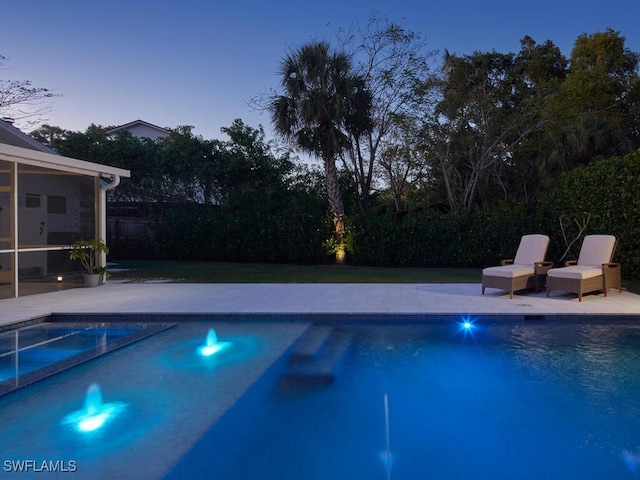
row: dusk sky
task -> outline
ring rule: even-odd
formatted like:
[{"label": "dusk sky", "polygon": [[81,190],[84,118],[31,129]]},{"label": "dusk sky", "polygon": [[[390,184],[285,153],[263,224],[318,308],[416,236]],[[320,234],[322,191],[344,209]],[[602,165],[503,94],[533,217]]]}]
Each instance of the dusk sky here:
[{"label": "dusk sky", "polygon": [[164,127],[193,124],[195,133],[209,139],[224,138],[219,129],[239,118],[252,127],[262,124],[271,137],[270,119],[247,106],[249,99],[278,86],[277,71],[284,54],[310,40],[334,40],[334,31],[354,25],[365,26],[373,12],[419,34],[426,40],[429,49],[465,54],[481,51],[518,52],[521,38],[529,34],[538,44],[550,39],[568,57],[575,40],[582,33],[590,34],[612,28],[626,38],[626,47],[640,53],[640,0],[612,0],[601,2],[580,0],[523,2],[513,1],[448,1],[400,0],[383,2],[378,0],[273,1],[147,0],[96,2],[89,0],[8,0],[3,3],[0,33],[0,54],[8,59],[0,75],[2,79],[33,81],[33,86],[50,88],[63,96],[53,100],[54,110],[48,114],[46,123],[75,131],[83,131],[92,123],[105,126],[118,125],[139,119]]}]

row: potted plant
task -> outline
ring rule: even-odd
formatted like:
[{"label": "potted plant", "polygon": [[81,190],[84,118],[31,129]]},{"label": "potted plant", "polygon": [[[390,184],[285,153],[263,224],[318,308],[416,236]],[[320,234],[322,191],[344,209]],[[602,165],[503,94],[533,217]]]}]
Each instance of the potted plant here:
[{"label": "potted plant", "polygon": [[70,259],[80,261],[86,271],[84,275],[85,281],[85,285],[89,287],[94,287],[98,285],[102,276],[107,272],[106,266],[99,265],[101,254],[108,254],[109,250],[106,244],[101,239],[93,239],[89,240],[78,240],[73,243],[70,253]]}]

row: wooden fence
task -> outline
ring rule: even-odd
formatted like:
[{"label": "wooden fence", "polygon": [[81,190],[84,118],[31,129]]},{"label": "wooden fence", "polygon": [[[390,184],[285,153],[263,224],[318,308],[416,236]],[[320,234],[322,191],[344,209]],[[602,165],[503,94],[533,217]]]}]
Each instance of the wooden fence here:
[{"label": "wooden fence", "polygon": [[153,235],[149,222],[146,218],[134,217],[121,217],[116,216],[107,218],[107,238],[119,240],[126,239],[138,240],[145,239],[151,239]]}]

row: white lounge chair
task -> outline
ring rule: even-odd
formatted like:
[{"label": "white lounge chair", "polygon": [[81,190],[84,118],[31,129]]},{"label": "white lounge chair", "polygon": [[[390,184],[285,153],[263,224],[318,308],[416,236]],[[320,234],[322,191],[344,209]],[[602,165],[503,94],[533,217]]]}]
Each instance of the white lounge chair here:
[{"label": "white lounge chair", "polygon": [[549,237],[541,234],[530,234],[522,237],[514,259],[501,260],[501,266],[490,267],[483,269],[482,282],[482,294],[484,295],[486,288],[495,288],[508,291],[512,300],[515,291],[534,287],[536,292],[539,292],[540,282],[553,264],[544,260],[549,243]]},{"label": "white lounge chair", "polygon": [[616,244],[616,236],[608,235],[589,235],[584,238],[578,260],[565,262],[565,267],[551,269],[548,273],[546,294],[548,298],[550,290],[562,290],[577,294],[580,302],[583,294],[595,291],[603,291],[606,297],[610,288],[616,288],[622,292],[621,279],[621,264],[612,262]]}]

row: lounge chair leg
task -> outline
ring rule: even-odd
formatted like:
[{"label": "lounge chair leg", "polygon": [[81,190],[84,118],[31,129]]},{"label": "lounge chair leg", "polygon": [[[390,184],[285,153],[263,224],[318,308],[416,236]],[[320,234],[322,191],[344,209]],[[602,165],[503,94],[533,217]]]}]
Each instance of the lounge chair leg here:
[{"label": "lounge chair leg", "polygon": [[485,288],[487,288],[483,286],[482,289],[482,295],[486,294],[485,293]]},{"label": "lounge chair leg", "polygon": [[513,299],[514,293],[512,289],[510,292],[510,299]]},{"label": "lounge chair leg", "polygon": [[550,290],[547,286],[546,291],[546,296],[548,299],[550,292]]}]

